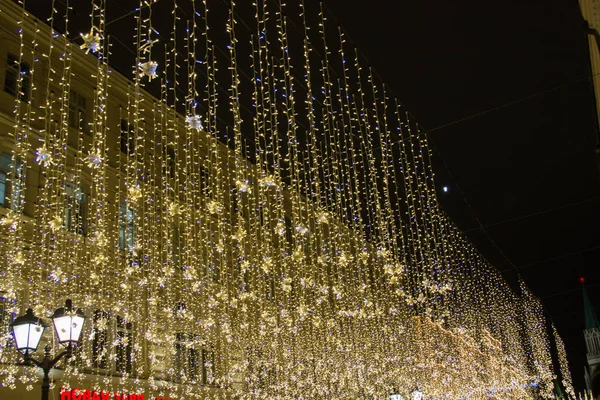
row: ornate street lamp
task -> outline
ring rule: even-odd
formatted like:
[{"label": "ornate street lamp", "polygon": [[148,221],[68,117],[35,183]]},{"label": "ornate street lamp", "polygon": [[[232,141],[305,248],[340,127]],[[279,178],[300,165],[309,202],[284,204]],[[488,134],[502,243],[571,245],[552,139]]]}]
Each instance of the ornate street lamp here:
[{"label": "ornate street lamp", "polygon": [[28,309],[24,316],[17,317],[10,327],[16,343],[17,350],[22,353],[26,365],[31,363],[42,369],[44,373],[42,388],[42,400],[48,400],[49,388],[50,386],[49,375],[50,370],[64,357],[69,359],[72,355],[73,347],[77,346],[85,320],[85,316],[80,309],[73,310],[71,300],[67,300],[64,307],[57,309],[52,316],[54,327],[59,343],[67,347],[54,358],[50,358],[50,353],[51,347],[46,344],[44,358],[40,362],[30,356],[37,350],[46,326],[42,320],[34,315],[32,309]]},{"label": "ornate street lamp", "polygon": [[16,318],[10,325],[16,344],[17,350],[21,352],[24,356],[26,360],[32,352],[33,353],[36,351],[46,326],[41,319],[34,315],[32,309],[28,309],[25,315]]},{"label": "ornate street lamp", "polygon": [[414,390],[413,391],[411,394],[412,400],[421,400],[423,399],[423,395],[421,391],[418,388]]},{"label": "ornate street lamp", "polygon": [[390,393],[390,397],[389,400],[403,400],[403,398],[401,394],[396,393],[392,393],[391,395]]}]

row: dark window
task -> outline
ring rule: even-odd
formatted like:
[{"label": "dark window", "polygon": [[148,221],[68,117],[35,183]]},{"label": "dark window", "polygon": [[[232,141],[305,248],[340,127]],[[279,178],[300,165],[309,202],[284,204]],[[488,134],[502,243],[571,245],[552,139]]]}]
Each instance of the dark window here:
[{"label": "dark window", "polygon": [[[11,207],[15,212],[20,208],[22,191],[22,184],[21,180],[22,170],[22,162],[18,157],[13,160],[12,155],[6,152],[2,152],[0,159],[0,205],[4,207]],[[12,176],[12,185],[9,184],[8,176]]]},{"label": "dark window", "polygon": [[175,178],[176,169],[175,152],[174,148],[170,146],[166,146],[165,149],[165,153],[166,163],[167,173],[170,178]]},{"label": "dark window", "polygon": [[181,248],[180,231],[179,224],[173,224],[172,247],[172,255],[171,259],[174,266],[179,267],[180,265],[180,256]]},{"label": "dark window", "polygon": [[93,330],[92,353],[93,353],[92,364],[94,368],[106,369],[108,366],[108,337],[110,320],[108,312],[97,310],[94,313],[93,323],[94,322]]},{"label": "dark window", "polygon": [[205,168],[201,167],[200,170],[200,190],[204,195],[208,197],[210,194],[210,176],[208,172]]},{"label": "dark window", "polygon": [[192,333],[176,333],[175,342],[175,368],[179,373],[179,379],[184,380],[198,382],[205,385],[215,383],[215,354],[213,349],[208,347],[201,347],[199,344],[200,340],[200,336]]},{"label": "dark window", "polygon": [[178,316],[185,312],[187,308],[184,302],[177,302],[173,310],[173,314],[174,316]]},{"label": "dark window", "polygon": [[175,342],[175,369],[180,374],[178,378],[184,381],[197,381],[200,369],[201,359],[200,360],[201,354],[196,345],[195,341],[199,340],[199,336],[189,333],[183,333],[176,333]]},{"label": "dark window", "polygon": [[68,181],[65,185],[65,211],[63,224],[66,229],[77,234],[86,235],[86,197],[82,186],[76,184]]},{"label": "dark window", "polygon": [[134,153],[135,149],[135,136],[134,128],[131,124],[130,125],[126,119],[122,119],[120,125],[120,148],[121,152],[126,153],[124,154],[130,155]]},{"label": "dark window", "polygon": [[0,295],[0,336],[5,337],[9,336],[10,328],[9,326],[13,321],[16,316],[16,313],[8,311],[15,306],[15,302],[6,298],[2,295]]},{"label": "dark window", "polygon": [[120,214],[119,237],[119,248],[124,250],[126,249],[132,252],[135,240],[135,213],[133,209],[127,206],[126,201],[122,201],[120,205]]},{"label": "dark window", "polygon": [[293,231],[292,222],[290,218],[286,217],[284,217],[285,229],[285,235],[287,242],[291,244],[293,240]]},{"label": "dark window", "polygon": [[215,354],[213,349],[202,348],[202,384],[206,385],[209,384],[214,384],[216,375],[215,372]]},{"label": "dark window", "polygon": [[133,330],[132,322],[126,322],[124,318],[120,316],[116,316],[116,348],[115,355],[116,353],[115,365],[116,371],[120,373],[132,373],[132,352]]},{"label": "dark window", "polygon": [[275,281],[273,277],[271,276],[267,276],[266,279],[266,290],[265,294],[267,299],[272,300],[275,298]]},{"label": "dark window", "polygon": [[231,209],[232,213],[236,213],[238,210],[238,196],[237,189],[235,188],[233,188],[230,193],[231,199]]},{"label": "dark window", "polygon": [[7,196],[7,178],[6,173],[2,171],[1,173],[0,171],[0,205],[4,206],[5,208],[7,204],[6,200]]},{"label": "dark window", "polygon": [[85,96],[73,90],[70,91],[69,108],[69,127],[87,132],[89,131],[88,121],[87,104],[87,100]]},{"label": "dark window", "polygon": [[[31,86],[31,72],[29,63],[23,62],[19,63],[19,60],[17,56],[13,54],[7,54],[7,61],[4,86],[4,91],[14,96],[17,96],[20,90],[21,100],[27,102],[30,100]],[[19,83],[19,76],[20,78],[20,86]]]}]

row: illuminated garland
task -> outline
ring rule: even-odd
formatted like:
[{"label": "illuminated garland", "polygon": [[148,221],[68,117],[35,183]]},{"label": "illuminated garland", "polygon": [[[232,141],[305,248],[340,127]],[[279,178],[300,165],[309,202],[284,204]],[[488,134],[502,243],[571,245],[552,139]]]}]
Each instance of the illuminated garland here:
[{"label": "illuminated garland", "polygon": [[[91,0],[90,26],[74,45],[49,27],[35,25],[22,4],[1,6],[21,16],[13,35],[20,47],[19,62],[43,60],[45,77],[38,78],[40,68],[30,68],[32,102],[22,102],[23,89],[15,95],[14,126],[3,150],[11,153],[10,187],[17,196],[1,214],[2,291],[10,313],[31,307],[44,318],[68,296],[89,315],[81,345],[65,371],[64,388],[86,387],[98,391],[151,393],[160,398],[386,398],[392,391],[408,398],[417,388],[426,398],[515,399],[551,398],[552,380],[550,349],[542,306],[521,281],[520,297],[509,288],[499,272],[486,262],[439,207],[427,136],[349,42],[341,28],[331,29],[323,8],[299,1],[296,7],[299,18],[286,17],[294,7],[281,2],[258,1],[252,4],[253,19],[249,25],[236,14],[242,6],[230,2],[226,22],[208,19],[211,1],[173,1],[171,31],[162,36],[154,29],[156,1],[141,0],[134,12],[136,49],[130,84],[109,69],[110,42],[106,31],[106,0]],[[16,352],[2,344],[0,348],[0,384],[14,388],[18,379],[30,388],[36,379],[33,371],[19,372]],[[564,387],[573,395],[564,346],[554,329]],[[218,47],[214,27],[226,28],[226,45]],[[62,16],[53,8],[50,25],[63,18],[68,34],[69,14]],[[35,195],[28,175],[40,173],[40,187]],[[143,91],[152,82],[161,90],[158,99]],[[19,75],[18,88],[26,87],[26,77]],[[226,58],[224,73],[217,66],[220,59]],[[88,83],[82,72],[93,73]]]}]

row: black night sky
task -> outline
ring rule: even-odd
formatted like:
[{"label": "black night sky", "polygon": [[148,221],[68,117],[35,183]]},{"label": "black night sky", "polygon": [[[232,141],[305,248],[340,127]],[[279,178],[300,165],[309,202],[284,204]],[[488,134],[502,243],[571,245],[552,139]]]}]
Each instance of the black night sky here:
[{"label": "black night sky", "polygon": [[[329,15],[335,15],[347,34],[401,101],[427,130],[437,157],[435,161],[439,197],[444,209],[492,264],[501,270],[515,289],[519,274],[542,301],[566,343],[575,385],[580,391],[583,387],[583,367],[585,360],[583,307],[580,277],[585,277],[589,293],[596,309],[600,311],[600,233],[600,178],[595,151],[598,145],[598,124],[592,87],[586,28],[576,0],[526,0],[482,1],[325,0]],[[109,21],[134,10],[136,1],[116,0],[108,6]],[[111,27],[115,39],[132,27],[124,18]],[[117,58],[134,57],[113,41]],[[251,1],[238,1],[240,8],[251,7]]]},{"label": "black night sky", "polygon": [[[582,295],[578,277],[585,276],[591,299],[599,311],[600,266],[600,181],[595,155],[598,128],[593,95],[586,31],[577,0],[494,1],[490,2],[425,0],[420,2],[372,0],[368,2],[349,0],[328,0],[326,4],[379,73],[427,130],[438,156],[436,169],[440,200],[445,210],[491,262],[499,268],[513,285],[519,274],[542,301],[566,343],[575,385],[582,389],[585,357]],[[448,194],[440,189],[448,186]]]}]

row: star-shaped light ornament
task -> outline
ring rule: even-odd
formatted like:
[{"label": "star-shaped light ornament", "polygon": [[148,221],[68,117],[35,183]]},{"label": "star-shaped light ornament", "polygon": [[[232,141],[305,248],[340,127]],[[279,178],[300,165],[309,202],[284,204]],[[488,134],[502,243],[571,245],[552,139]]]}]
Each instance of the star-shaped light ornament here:
[{"label": "star-shaped light ornament", "polygon": [[36,156],[35,161],[39,164],[44,167],[46,167],[50,166],[53,162],[52,153],[47,149],[45,145],[43,145],[43,146],[37,149],[36,152]]},{"label": "star-shaped light ornament", "polygon": [[199,131],[203,130],[203,126],[201,121],[201,117],[198,115],[191,115],[186,117],[186,124],[192,129],[198,130]]},{"label": "star-shaped light ornament", "polygon": [[96,168],[100,166],[102,162],[102,156],[98,153],[100,152],[96,152],[88,155],[87,162],[88,167],[92,168]]},{"label": "star-shaped light ornament", "polygon": [[25,259],[24,255],[20,252],[18,252],[14,255],[13,260],[14,262],[18,264],[23,264],[25,263]]},{"label": "star-shaped light ornament", "polygon": [[279,221],[281,222],[278,222],[275,228],[275,231],[281,236],[285,236],[286,232],[286,228],[283,222]]},{"label": "star-shaped light ornament", "polygon": [[207,206],[209,213],[214,214],[218,214],[222,212],[222,207],[220,203],[214,200],[211,200],[208,204]]},{"label": "star-shaped light ornament", "polygon": [[248,181],[247,180],[243,181],[240,180],[236,181],[236,185],[239,191],[243,193],[247,193],[250,194],[252,193],[252,189]]},{"label": "star-shaped light ornament", "polygon": [[308,228],[302,225],[298,225],[297,227],[296,225],[296,231],[302,235],[306,235],[309,231]]},{"label": "star-shaped light ornament", "polygon": [[57,215],[49,222],[50,227],[52,231],[55,231],[61,228],[63,223],[63,222],[61,217]]},{"label": "star-shaped light ornament", "polygon": [[140,68],[140,77],[144,76],[144,75],[148,77],[150,81],[151,80],[156,77],[157,77],[157,71],[158,63],[154,61],[146,61],[148,62],[140,63],[138,65],[139,70]]},{"label": "star-shaped light ornament", "polygon": [[82,39],[83,39],[83,43],[80,47],[81,49],[85,49],[86,54],[90,52],[95,53],[100,49],[102,39],[98,33],[94,33],[94,28],[92,28],[89,33],[84,34],[82,33],[80,34]]},{"label": "star-shaped light ornament", "polygon": [[129,186],[128,191],[129,199],[133,202],[134,202],[138,200],[142,197],[142,191],[138,184],[134,186]]},{"label": "star-shaped light ornament", "polygon": [[266,175],[266,176],[259,180],[259,185],[262,187],[268,187],[268,188],[277,186],[277,182],[276,182],[275,178],[269,175]]},{"label": "star-shaped light ornament", "polygon": [[181,205],[177,203],[173,202],[168,207],[168,211],[170,216],[174,216],[179,215],[181,214],[183,210]]},{"label": "star-shaped light ornament", "polygon": [[326,211],[322,211],[318,213],[317,221],[321,224],[328,224],[329,216],[327,212]]},{"label": "star-shaped light ornament", "polygon": [[17,214],[11,210],[4,218],[0,219],[0,224],[3,225],[10,227],[8,228],[13,231],[17,229],[17,226],[19,222],[19,218]]}]

